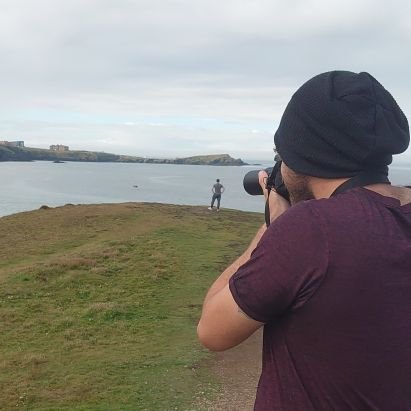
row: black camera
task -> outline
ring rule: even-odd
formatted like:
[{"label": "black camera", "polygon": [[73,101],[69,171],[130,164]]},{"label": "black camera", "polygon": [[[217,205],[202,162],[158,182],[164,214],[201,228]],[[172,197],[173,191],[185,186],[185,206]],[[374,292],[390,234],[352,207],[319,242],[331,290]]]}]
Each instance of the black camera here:
[{"label": "black camera", "polygon": [[[267,172],[268,176],[266,183],[266,186],[268,190],[274,189],[280,195],[288,201],[289,201],[289,193],[284,183],[281,173],[281,160],[277,160],[274,165],[274,167],[266,168],[265,171]],[[245,175],[243,181],[243,185],[246,192],[251,195],[262,195],[263,193],[259,181],[258,175],[260,170],[252,170]]]}]

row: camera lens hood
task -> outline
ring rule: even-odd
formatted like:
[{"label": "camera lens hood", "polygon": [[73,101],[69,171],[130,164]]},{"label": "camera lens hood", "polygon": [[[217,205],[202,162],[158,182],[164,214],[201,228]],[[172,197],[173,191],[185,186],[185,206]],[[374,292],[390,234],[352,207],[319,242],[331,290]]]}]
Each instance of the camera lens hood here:
[{"label": "camera lens hood", "polygon": [[246,192],[251,195],[263,195],[263,192],[259,183],[259,180],[258,175],[260,170],[252,170],[247,173],[244,177],[243,181],[243,185]]}]

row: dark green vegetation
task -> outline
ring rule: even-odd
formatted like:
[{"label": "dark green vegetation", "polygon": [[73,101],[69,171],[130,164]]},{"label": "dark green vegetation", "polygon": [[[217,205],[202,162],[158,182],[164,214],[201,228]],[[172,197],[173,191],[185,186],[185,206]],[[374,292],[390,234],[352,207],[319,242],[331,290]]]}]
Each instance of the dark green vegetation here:
[{"label": "dark green vegetation", "polygon": [[248,164],[239,159],[235,159],[227,154],[219,154],[215,155],[211,155],[197,156],[183,158],[171,159],[145,159],[144,163],[145,162],[152,163],[180,164],[201,165],[220,165],[239,166]]},{"label": "dark green vegetation", "polygon": [[181,164],[204,165],[246,165],[241,159],[235,159],[227,154],[223,154],[198,156],[174,159],[161,159],[138,157],[123,155],[119,155],[101,152],[81,151],[65,151],[59,152],[46,149],[33,148],[23,147],[25,148],[6,146],[0,145],[0,161],[31,161],[35,160],[56,161],[72,161],[95,162],[121,162],[144,163],[167,164]]},{"label": "dark green vegetation", "polygon": [[208,371],[207,362],[211,355],[199,346],[196,336],[196,326],[205,292],[220,270],[241,253],[262,221],[261,214],[227,210],[217,213],[198,207],[127,203],[115,205],[69,206],[41,210],[0,218],[0,398],[0,410],[179,410],[200,409],[197,405],[202,396],[212,397],[218,390],[218,383]]}]

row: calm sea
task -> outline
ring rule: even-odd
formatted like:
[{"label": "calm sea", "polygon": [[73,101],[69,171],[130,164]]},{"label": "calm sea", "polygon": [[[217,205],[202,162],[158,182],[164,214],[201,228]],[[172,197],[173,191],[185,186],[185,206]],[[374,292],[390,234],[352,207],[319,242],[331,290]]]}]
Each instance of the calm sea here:
[{"label": "calm sea", "polygon": [[[76,204],[134,202],[152,202],[208,206],[211,196],[211,187],[218,177],[226,189],[222,199],[222,207],[250,211],[263,212],[263,203],[260,196],[254,197],[245,193],[242,184],[244,176],[249,170],[263,168],[259,166],[228,167],[206,166],[170,165],[111,163],[88,163],[68,162],[60,164],[39,161],[35,162],[0,162],[0,217],[18,212],[36,209],[42,205],[59,206],[69,203]],[[391,166],[390,180],[396,184],[411,184],[411,164]],[[265,168],[271,164],[262,164]]]}]

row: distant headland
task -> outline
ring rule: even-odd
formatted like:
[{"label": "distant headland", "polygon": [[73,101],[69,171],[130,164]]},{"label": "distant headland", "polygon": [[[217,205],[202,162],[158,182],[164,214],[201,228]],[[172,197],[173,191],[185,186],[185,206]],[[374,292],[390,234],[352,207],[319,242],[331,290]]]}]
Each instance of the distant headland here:
[{"label": "distant headland", "polygon": [[240,159],[236,159],[227,154],[203,155],[172,159],[165,159],[141,157],[125,155],[120,155],[102,152],[70,150],[68,146],[58,145],[50,146],[50,149],[45,149],[25,147],[23,142],[12,142],[0,141],[0,161],[52,161],[57,163],[61,163],[66,161],[89,162],[110,162],[133,163],[172,164],[203,165],[230,166],[248,165]]}]

